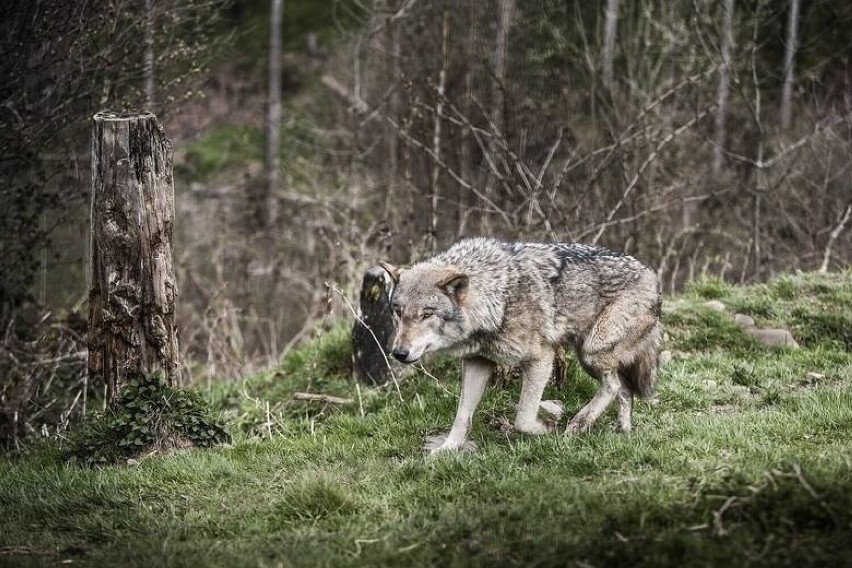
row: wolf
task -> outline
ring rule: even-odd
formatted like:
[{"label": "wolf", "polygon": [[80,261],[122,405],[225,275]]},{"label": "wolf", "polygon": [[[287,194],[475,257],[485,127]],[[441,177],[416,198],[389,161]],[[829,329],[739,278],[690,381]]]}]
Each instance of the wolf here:
[{"label": "wolf", "polygon": [[[568,423],[566,433],[586,433],[614,400],[618,400],[618,428],[623,431],[631,431],[633,396],[650,397],[656,386],[662,333],[660,288],[655,273],[633,257],[604,248],[580,244],[504,242],[482,237],[463,239],[444,252],[407,268],[380,263],[394,281],[391,303],[397,328],[391,348],[391,356],[404,363],[413,364],[430,352],[450,352],[463,358],[461,395],[456,416],[449,433],[429,438],[425,448],[433,453],[472,448],[467,440],[474,412],[497,365],[521,368],[522,386],[513,429],[535,436],[553,431],[554,426],[539,419],[538,410],[548,406],[541,399],[552,372],[556,351],[572,346],[583,369],[601,383],[597,394]],[[560,417],[561,409],[550,404],[550,412]]]}]

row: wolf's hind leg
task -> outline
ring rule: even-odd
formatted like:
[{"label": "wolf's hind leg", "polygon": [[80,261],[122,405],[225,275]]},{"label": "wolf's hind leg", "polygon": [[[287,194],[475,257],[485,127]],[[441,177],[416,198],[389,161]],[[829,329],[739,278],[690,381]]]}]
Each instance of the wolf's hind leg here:
[{"label": "wolf's hind leg", "polygon": [[464,359],[462,386],[458,409],[452,428],[445,438],[441,436],[430,437],[424,447],[433,454],[444,451],[468,449],[474,447],[466,442],[470,428],[473,414],[480,401],[488,381],[494,369],[494,365],[483,359],[476,358]]},{"label": "wolf's hind leg", "polygon": [[622,384],[617,396],[619,405],[618,410],[618,429],[623,432],[630,432],[632,429],[632,416],[633,394],[629,387],[626,385]]},{"label": "wolf's hind leg", "polygon": [[534,435],[549,433],[553,430],[553,426],[545,423],[538,418],[538,412],[541,404],[541,400],[546,384],[550,378],[553,366],[553,352],[530,362],[524,367],[521,391],[515,423],[515,430],[524,433]]},{"label": "wolf's hind leg", "polygon": [[592,400],[586,406],[581,409],[569,423],[566,429],[566,433],[580,433],[587,432],[606,409],[613,401],[619,392],[621,388],[620,380],[614,371],[606,371],[601,374],[601,386],[599,390]]}]

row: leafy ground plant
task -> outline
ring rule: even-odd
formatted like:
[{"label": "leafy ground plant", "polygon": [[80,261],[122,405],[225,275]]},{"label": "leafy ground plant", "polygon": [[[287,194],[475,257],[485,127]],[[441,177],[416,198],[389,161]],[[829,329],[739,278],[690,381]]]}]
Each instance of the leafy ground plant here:
[{"label": "leafy ground plant", "polygon": [[207,447],[229,441],[229,434],[209,410],[209,404],[196,391],[171,388],[160,374],[134,377],[124,385],[115,404],[101,414],[88,421],[81,429],[72,436],[68,456],[70,460],[88,465],[102,465],[111,464],[148,453],[195,447]]}]

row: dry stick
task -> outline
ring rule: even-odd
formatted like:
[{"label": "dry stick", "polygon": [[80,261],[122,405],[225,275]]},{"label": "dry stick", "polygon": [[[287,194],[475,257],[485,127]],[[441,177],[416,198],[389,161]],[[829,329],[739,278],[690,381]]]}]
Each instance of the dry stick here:
[{"label": "dry stick", "polygon": [[[640,166],[633,178],[628,185],[619,200],[607,216],[605,223],[609,223],[624,203],[629,195],[636,186],[641,176],[645,170],[656,158],[662,149],[676,137],[691,127],[713,110],[717,106],[714,104],[705,109],[690,120],[670,133],[658,143],[654,149]],[[602,224],[595,236],[592,240],[592,244],[596,244],[605,230],[607,225]]]},{"label": "dry stick", "polygon": [[722,522],[722,516],[729,508],[740,499],[736,496],[730,496],[718,510],[712,513],[713,519],[713,532],[715,536],[724,536],[728,533]]},{"label": "dry stick", "polygon": [[385,361],[387,367],[391,376],[392,381],[395,387],[400,401],[403,400],[397,379],[395,375],[385,352],[385,348],[378,339],[370,326],[363,320],[343,293],[336,285],[325,281],[325,286],[331,291],[339,295],[343,300],[356,320],[362,324],[370,333]]},{"label": "dry stick", "polygon": [[844,229],[846,224],[852,216],[852,202],[845,209],[838,223],[831,232],[828,241],[824,250],[823,260],[818,272],[823,273],[827,273],[833,245],[836,240]]},{"label": "dry stick", "polygon": [[300,400],[314,402],[321,402],[329,404],[335,404],[346,405],[354,403],[354,400],[350,398],[343,398],[330,395],[304,392],[296,392],[291,396],[295,400]]}]

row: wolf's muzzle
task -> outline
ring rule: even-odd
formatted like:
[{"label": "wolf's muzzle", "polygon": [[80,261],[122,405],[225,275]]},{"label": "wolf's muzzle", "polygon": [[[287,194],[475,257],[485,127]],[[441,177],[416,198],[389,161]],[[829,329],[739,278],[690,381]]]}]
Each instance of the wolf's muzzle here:
[{"label": "wolf's muzzle", "polygon": [[408,362],[408,358],[410,353],[408,350],[402,349],[394,349],[391,354],[398,360],[404,363]]}]

